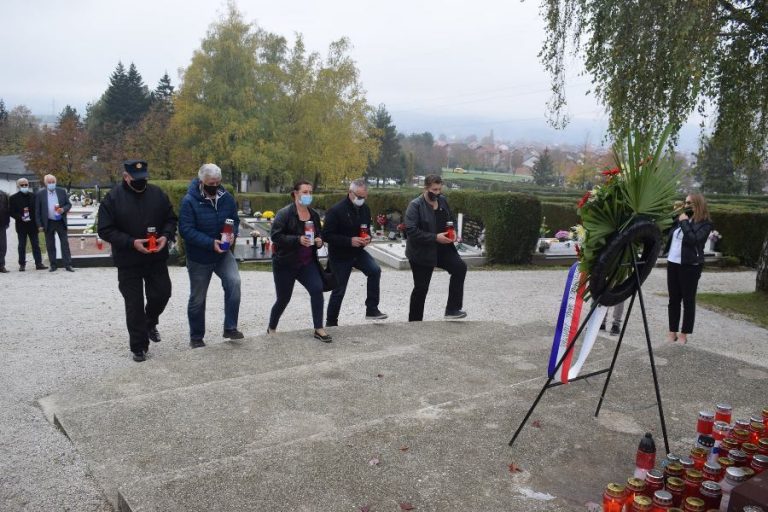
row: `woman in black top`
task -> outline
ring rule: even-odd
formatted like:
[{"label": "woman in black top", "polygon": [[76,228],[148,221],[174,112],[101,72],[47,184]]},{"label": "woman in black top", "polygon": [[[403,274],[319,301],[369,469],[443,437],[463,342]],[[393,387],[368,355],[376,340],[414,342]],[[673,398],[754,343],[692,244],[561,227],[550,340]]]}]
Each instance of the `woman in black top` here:
[{"label": "woman in black top", "polygon": [[[278,211],[273,221],[270,236],[275,245],[272,258],[273,274],[276,291],[276,301],[272,307],[267,332],[271,334],[275,332],[280,318],[291,298],[295,282],[298,281],[306,288],[310,295],[315,338],[326,343],[332,342],[332,338],[323,327],[323,284],[317,257],[317,249],[323,245],[323,241],[318,235],[320,231],[320,218],[318,213],[309,207],[312,201],[312,185],[306,181],[297,181],[291,193],[294,202]],[[309,220],[313,223],[312,229],[314,233],[311,237],[307,235]]]},{"label": "woman in black top", "polygon": [[[705,198],[700,194],[689,194],[686,199],[684,211],[677,218],[669,233],[667,263],[667,281],[669,296],[668,310],[669,324],[668,339],[672,341],[687,342],[687,335],[693,332],[695,316],[695,298],[704,260],[704,246],[712,229],[712,225]],[[683,308],[682,327],[678,333],[681,311],[681,301]]]},{"label": "woman in black top", "polygon": [[445,313],[445,319],[457,319],[466,317],[466,313],[462,310],[463,300],[463,287],[467,269],[446,230],[446,223],[455,221],[446,200],[442,193],[442,178],[437,175],[430,175],[425,178],[424,192],[409,204],[405,217],[407,237],[406,246],[406,254],[413,274],[414,286],[410,299],[409,321],[419,321],[423,319],[424,306],[434,268],[439,267],[450,273],[449,293]]}]

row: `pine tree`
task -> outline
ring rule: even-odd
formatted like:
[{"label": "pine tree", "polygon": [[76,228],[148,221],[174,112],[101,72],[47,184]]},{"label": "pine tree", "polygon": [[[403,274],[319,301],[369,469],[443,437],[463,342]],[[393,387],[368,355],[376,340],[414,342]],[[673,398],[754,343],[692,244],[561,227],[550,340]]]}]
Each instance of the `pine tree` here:
[{"label": "pine tree", "polygon": [[169,112],[172,112],[173,105],[172,105],[174,93],[174,87],[167,72],[166,72],[160,80],[156,88],[151,94],[151,102],[153,106],[159,105]]},{"label": "pine tree", "polygon": [[369,162],[368,169],[366,175],[371,177],[384,178],[402,178],[404,170],[403,165],[399,157],[400,149],[400,145],[397,135],[396,126],[392,124],[391,117],[382,103],[373,114],[370,121],[371,125],[371,132],[373,137],[379,140],[380,145],[379,150],[378,159]]},{"label": "pine tree", "polygon": [[534,165],[532,172],[534,178],[534,182],[538,185],[546,186],[547,185],[555,184],[557,180],[557,177],[554,170],[554,164],[548,149],[547,147]]}]

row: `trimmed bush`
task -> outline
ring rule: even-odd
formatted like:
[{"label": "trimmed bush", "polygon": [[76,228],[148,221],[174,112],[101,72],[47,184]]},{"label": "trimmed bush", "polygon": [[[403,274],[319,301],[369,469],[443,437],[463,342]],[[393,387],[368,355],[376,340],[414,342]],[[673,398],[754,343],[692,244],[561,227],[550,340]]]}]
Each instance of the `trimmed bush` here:
[{"label": "trimmed bush", "polygon": [[715,229],[722,235],[722,239],[717,243],[717,249],[726,256],[737,257],[742,264],[752,267],[756,267],[762,248],[762,244],[768,234],[768,211],[732,211],[724,210],[719,207],[712,207],[711,214]]},{"label": "trimmed bush", "polygon": [[547,236],[553,236],[558,230],[569,230],[569,228],[580,223],[580,220],[577,214],[576,202],[570,200],[566,203],[554,203],[550,202],[548,197],[546,201],[541,203],[542,216],[546,218],[546,224],[549,228],[549,232]]}]

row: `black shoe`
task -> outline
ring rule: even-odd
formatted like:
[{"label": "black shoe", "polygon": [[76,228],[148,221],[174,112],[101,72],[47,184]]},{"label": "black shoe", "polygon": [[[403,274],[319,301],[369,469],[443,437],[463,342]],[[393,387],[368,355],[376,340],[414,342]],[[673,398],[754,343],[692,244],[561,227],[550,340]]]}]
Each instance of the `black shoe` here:
[{"label": "black shoe", "polygon": [[388,318],[387,314],[383,313],[376,308],[374,309],[368,310],[367,309],[365,318],[368,320],[382,320]]},{"label": "black shoe", "polygon": [[161,341],[161,337],[159,332],[156,327],[153,327],[148,329],[148,336],[150,340],[156,343]]},{"label": "black shoe", "polygon": [[71,272],[75,272],[75,270],[70,266],[66,266],[65,269],[66,271]]},{"label": "black shoe", "polygon": [[201,348],[206,346],[205,342],[202,340],[190,340],[190,347],[194,349],[195,348]]},{"label": "black shoe", "polygon": [[326,323],[326,327],[337,327],[338,325],[338,321],[336,320],[327,320]]},{"label": "black shoe", "polygon": [[611,328],[610,333],[612,335],[619,335],[620,333],[620,329],[619,325],[615,324],[613,324]]},{"label": "black shoe", "polygon": [[329,334],[323,335],[321,334],[316,331],[314,331],[314,338],[319,340],[325,343],[330,343],[332,342],[332,338]]},{"label": "black shoe", "polygon": [[601,323],[599,330],[605,331],[606,329],[606,325],[604,321],[603,323]]},{"label": "black shoe", "polygon": [[142,352],[132,352],[132,355],[133,361],[138,362],[144,362],[146,359],[145,354]]},{"label": "black shoe", "polygon": [[445,314],[444,319],[449,320],[461,319],[466,317],[467,313],[461,310],[457,310],[455,311],[446,311]]},{"label": "black shoe", "polygon": [[44,270],[48,269],[48,267],[41,263],[42,264],[36,264],[35,267],[36,270]]},{"label": "black shoe", "polygon": [[57,269],[57,267],[53,265],[51,265],[49,269],[49,272],[55,272]]},{"label": "black shoe", "polygon": [[9,271],[7,270],[5,266],[0,266],[0,273],[8,273]]},{"label": "black shoe", "polygon": [[223,336],[224,338],[235,339],[243,339],[244,337],[243,333],[236,329],[225,329],[223,332]]},{"label": "black shoe", "polygon": [[22,272],[24,272],[26,269],[25,265],[20,265],[19,267],[19,271]]}]

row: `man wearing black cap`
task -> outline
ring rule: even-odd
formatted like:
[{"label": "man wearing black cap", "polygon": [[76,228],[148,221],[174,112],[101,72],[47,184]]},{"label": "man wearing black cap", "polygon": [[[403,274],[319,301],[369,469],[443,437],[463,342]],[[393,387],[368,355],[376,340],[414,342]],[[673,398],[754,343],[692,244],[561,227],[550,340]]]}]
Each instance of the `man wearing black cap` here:
[{"label": "man wearing black cap", "polygon": [[[130,347],[134,361],[143,362],[149,347],[149,340],[160,342],[160,336],[156,327],[171,295],[171,283],[167,267],[168,251],[167,242],[175,239],[177,220],[168,196],[158,187],[148,184],[148,167],[146,162],[138,160],[124,161],[123,182],[112,189],[100,205],[98,216],[98,235],[111,244],[114,263],[118,270],[119,289],[125,300],[126,318],[130,339]],[[146,307],[144,300],[144,289],[146,289]]]}]

